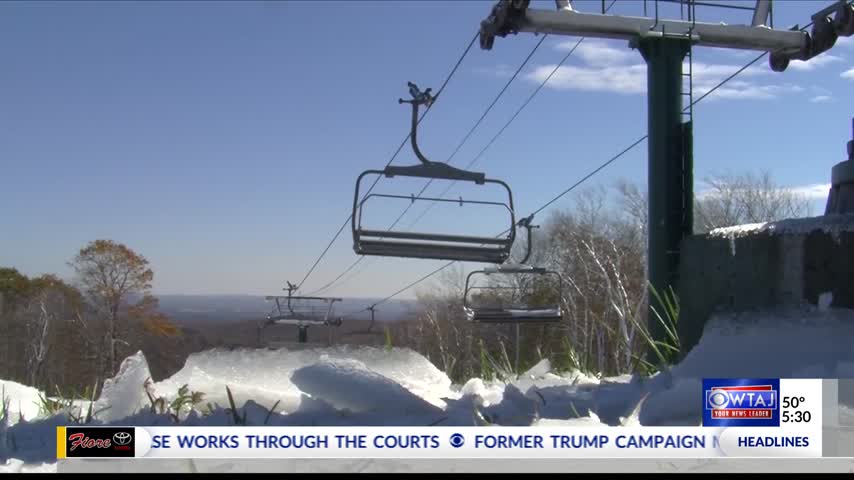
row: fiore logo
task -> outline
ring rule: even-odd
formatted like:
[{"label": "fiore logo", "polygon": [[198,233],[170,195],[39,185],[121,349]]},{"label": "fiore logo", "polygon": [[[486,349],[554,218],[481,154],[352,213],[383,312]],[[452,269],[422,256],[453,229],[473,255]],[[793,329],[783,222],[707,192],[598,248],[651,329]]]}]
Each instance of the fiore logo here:
[{"label": "fiore logo", "polygon": [[127,445],[131,443],[132,437],[130,433],[122,431],[123,432],[118,432],[114,434],[112,438],[114,443],[117,445],[123,446]]},{"label": "fiore logo", "polygon": [[110,448],[111,444],[109,439],[93,439],[88,437],[83,433],[74,433],[69,436],[69,440],[70,444],[69,451],[73,451],[79,447],[86,449],[93,448],[104,448],[102,449]]},{"label": "fiore logo", "polygon": [[779,426],[778,406],[779,392],[779,379],[705,379],[703,383],[703,424],[710,426]]},{"label": "fiore logo", "polygon": [[135,457],[135,450],[134,429],[130,427],[58,427],[57,434],[57,458],[116,457]]}]

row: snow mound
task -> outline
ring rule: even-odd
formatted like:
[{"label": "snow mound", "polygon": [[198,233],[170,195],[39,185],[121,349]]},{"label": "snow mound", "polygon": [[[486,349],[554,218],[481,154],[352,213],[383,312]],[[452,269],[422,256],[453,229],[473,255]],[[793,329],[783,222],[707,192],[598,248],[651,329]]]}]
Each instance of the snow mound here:
[{"label": "snow mound", "polygon": [[248,349],[229,351],[211,350],[191,355],[186,362],[184,368],[171,377],[153,385],[159,396],[172,395],[185,383],[190,390],[203,392],[207,401],[221,405],[227,405],[226,386],[230,387],[237,403],[241,404],[251,399],[269,408],[280,400],[279,409],[286,413],[294,412],[300,407],[303,392],[291,381],[292,375],[299,369],[323,362],[352,361],[360,362],[364,368],[401,385],[405,389],[435,405],[442,405],[442,398],[454,396],[449,378],[425,358],[412,350],[395,348],[388,350],[383,348],[339,346],[335,347],[299,350],[278,349],[274,350],[258,350]]},{"label": "snow mound", "polygon": [[[700,426],[702,422],[702,406],[699,400],[702,396],[702,381],[693,378],[676,379],[672,387],[659,391],[653,391],[647,397],[643,399],[638,412],[637,423],[646,426]],[[630,417],[630,422],[635,420]]]},{"label": "snow mound", "polygon": [[151,404],[145,392],[145,382],[150,379],[150,373],[147,361],[141,350],[125,359],[120,366],[118,373],[112,378],[105,381],[100,397],[95,403],[94,411],[103,411],[97,417],[104,421],[117,421],[129,416]]},{"label": "snow mound", "polygon": [[42,394],[39,390],[13,381],[0,380],[0,410],[5,402],[8,402],[8,423],[13,424],[23,420],[31,420],[39,417],[41,401],[40,397]]},{"label": "snow mound", "polygon": [[592,412],[587,416],[564,420],[543,418],[542,418],[533,423],[532,426],[539,427],[607,427],[608,425],[602,422],[596,414]]},{"label": "snow mound", "polygon": [[56,473],[57,470],[56,463],[49,463],[27,464],[23,461],[18,459],[11,459],[4,463],[0,463],[0,474],[9,473]]},{"label": "snow mound", "polygon": [[363,363],[356,360],[325,360],[318,363],[298,369],[293,373],[291,380],[300,390],[314,398],[319,398],[339,409],[345,409],[355,412],[381,411],[390,415],[413,415],[438,414],[445,405],[434,405],[418,396],[398,383],[370,369]]},{"label": "snow mound", "polygon": [[841,308],[822,310],[805,307],[800,309],[734,314],[718,314],[711,318],[698,345],[672,370],[674,376],[686,378],[744,377],[771,378],[835,378],[854,357],[854,310]]}]

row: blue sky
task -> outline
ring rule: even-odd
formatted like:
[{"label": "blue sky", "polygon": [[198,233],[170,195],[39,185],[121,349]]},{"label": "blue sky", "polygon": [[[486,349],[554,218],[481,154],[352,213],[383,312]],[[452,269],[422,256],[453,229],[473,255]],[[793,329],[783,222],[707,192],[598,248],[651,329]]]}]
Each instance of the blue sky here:
[{"label": "blue sky", "polygon": [[[437,89],[489,11],[493,2],[387,1],[247,2],[0,2],[0,101],[0,219],[0,262],[32,275],[53,272],[68,277],[67,261],[87,242],[101,237],[123,242],[151,260],[156,293],[230,293],[267,294],[279,291],[286,278],[297,283],[350,212],[355,179],[363,169],[382,168],[408,131],[409,109],[396,103],[410,81]],[[850,139],[854,77],[854,43],[848,39],[817,60],[772,73],[764,60],[695,108],[695,174],[698,180],[715,173],[771,170],[779,184],[813,193],[819,214],[832,165],[843,159],[845,142]],[[646,132],[645,69],[641,57],[623,42],[587,40],[474,168],[512,184],[518,212],[530,212]],[[421,148],[434,160],[445,161],[539,38],[524,34],[497,39],[491,52],[474,47],[420,129]],[[452,163],[459,166],[470,162],[577,39],[549,37]],[[327,293],[348,296],[385,296],[442,263],[433,261],[383,258],[364,261],[358,276]],[[756,55],[698,47],[694,55],[697,87],[708,88]],[[323,285],[356,259],[347,230],[306,283],[305,291]],[[588,183],[608,186],[620,178],[646,183],[646,144],[641,145]],[[776,26],[804,24],[825,2],[786,1],[776,6]],[[748,14],[697,10],[702,20],[744,23]],[[444,221],[487,228],[480,220],[451,211]],[[640,15],[643,2],[619,2],[612,12]],[[417,161],[407,145],[394,164],[411,164]],[[442,219],[431,212],[420,226],[436,226]],[[574,2],[579,10],[598,9],[598,2]],[[575,197],[567,196],[553,208],[572,208]],[[418,207],[403,220],[405,226],[421,213]],[[552,8],[554,2],[535,2],[539,7]]]}]

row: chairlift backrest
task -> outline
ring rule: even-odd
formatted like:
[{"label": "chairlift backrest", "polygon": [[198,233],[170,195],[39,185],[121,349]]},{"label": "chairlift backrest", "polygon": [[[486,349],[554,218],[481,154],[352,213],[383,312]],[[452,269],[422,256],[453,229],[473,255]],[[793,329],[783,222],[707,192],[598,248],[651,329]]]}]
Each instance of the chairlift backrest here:
[{"label": "chairlift backrest", "polygon": [[[424,157],[417,145],[418,106],[431,104],[435,99],[429,95],[429,89],[422,93],[414,84],[409,83],[412,100],[400,100],[400,103],[410,103],[412,107],[411,144],[421,164],[409,166],[388,166],[382,170],[368,170],[359,175],[356,182],[351,225],[355,252],[360,255],[389,256],[465,261],[499,264],[508,260],[515,238],[515,216],[511,189],[504,181],[486,178],[484,173],[459,169],[444,163],[430,161]],[[372,229],[363,227],[362,221],[365,204],[369,199],[391,199],[434,202],[499,207],[506,211],[509,229],[507,235],[495,237]],[[493,184],[502,187],[508,196],[506,201],[487,201],[438,198],[370,193],[360,200],[362,180],[369,175],[383,176],[387,178],[404,177],[427,178],[433,180],[469,182],[479,185]]]},{"label": "chairlift backrest", "polygon": [[342,301],[342,298],[298,296],[293,295],[291,290],[287,296],[268,296],[264,298],[268,301],[274,301],[273,311],[267,317],[268,323],[285,324],[292,324],[300,326],[318,325],[333,326],[340,326],[341,322],[334,315],[334,303]]}]

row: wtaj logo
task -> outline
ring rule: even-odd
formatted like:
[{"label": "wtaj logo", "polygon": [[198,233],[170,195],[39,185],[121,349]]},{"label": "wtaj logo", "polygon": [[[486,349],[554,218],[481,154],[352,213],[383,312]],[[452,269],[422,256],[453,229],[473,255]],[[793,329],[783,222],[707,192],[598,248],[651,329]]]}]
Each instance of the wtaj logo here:
[{"label": "wtaj logo", "polygon": [[779,426],[779,379],[703,379],[703,426],[759,426],[764,427]]}]

